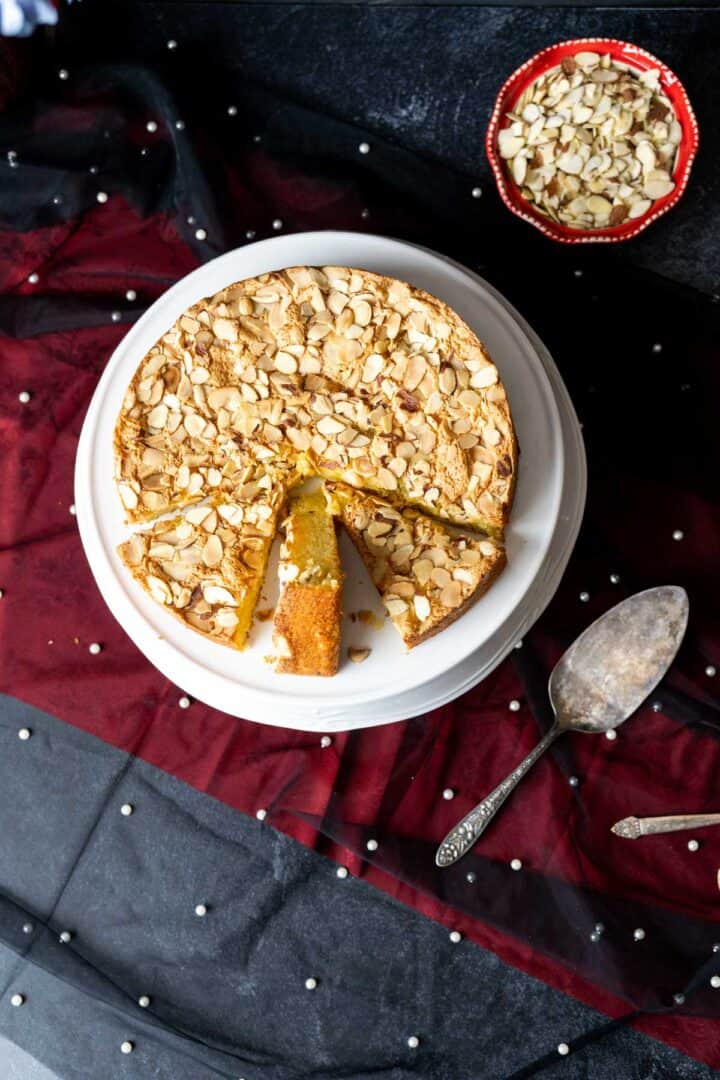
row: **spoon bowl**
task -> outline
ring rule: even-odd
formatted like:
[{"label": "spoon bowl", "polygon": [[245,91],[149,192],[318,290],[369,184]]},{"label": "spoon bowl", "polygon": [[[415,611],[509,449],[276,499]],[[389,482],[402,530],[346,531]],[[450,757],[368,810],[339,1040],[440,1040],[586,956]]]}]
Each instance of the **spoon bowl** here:
[{"label": "spoon bowl", "polygon": [[590,733],[603,733],[618,727],[635,712],[663,678],[678,651],[687,626],[689,603],[685,590],[676,586],[663,586],[635,594],[612,608],[588,627],[563,655],[551,673],[548,690],[559,729]]},{"label": "spoon bowl", "polygon": [[663,678],[677,653],[687,627],[689,604],[685,590],[677,586],[662,586],[635,594],[615,606],[589,626],[562,656],[551,673],[548,690],[555,720],[549,731],[512,773],[448,833],[436,852],[436,864],[441,867],[450,866],[469,851],[517,784],[555,739],[565,731],[599,734],[614,730],[633,714]]}]

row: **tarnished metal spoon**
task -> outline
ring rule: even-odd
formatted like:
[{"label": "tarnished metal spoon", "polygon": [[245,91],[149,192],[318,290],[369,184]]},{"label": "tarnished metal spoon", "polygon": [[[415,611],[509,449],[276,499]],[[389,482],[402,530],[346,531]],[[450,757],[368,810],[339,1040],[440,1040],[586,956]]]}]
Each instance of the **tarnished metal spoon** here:
[{"label": "tarnished metal spoon", "polygon": [[665,675],[679,648],[687,626],[689,605],[686,590],[675,586],[662,586],[633,595],[608,611],[583,632],[559,660],[549,678],[549,694],[555,720],[547,734],[513,772],[448,833],[435,854],[438,867],[449,867],[470,850],[516,785],[562,732],[605,733],[618,727],[632,715]]}]

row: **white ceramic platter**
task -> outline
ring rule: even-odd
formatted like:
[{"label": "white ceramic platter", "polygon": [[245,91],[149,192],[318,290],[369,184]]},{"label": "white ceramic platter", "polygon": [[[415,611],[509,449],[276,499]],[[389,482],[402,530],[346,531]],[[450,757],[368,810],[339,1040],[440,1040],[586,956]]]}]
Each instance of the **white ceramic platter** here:
[{"label": "white ceramic platter", "polygon": [[[328,231],[274,238],[233,251],[201,267],[176,284],[145,313],[117,347],[97,387],[83,426],[76,462],[75,499],[80,534],[94,577],[112,613],[148,659],[188,694],[230,714],[266,723],[309,730],[347,730],[407,718],[449,701],[487,675],[551,599],[574,543],[584,505],[585,465],[579,428],[562,381],[547,351],[514,310],[483,280],[434,252],[380,236]],[[356,266],[404,279],[436,295],[458,311],[487,346],[507,389],[521,450],[518,486],[507,538],[508,568],[470,611],[434,639],[408,653],[389,622],[379,630],[345,617],[342,669],[332,680],[277,675],[264,659],[271,651],[271,622],[256,622],[248,649],[241,653],[213,643],[186,628],[147,597],[121,565],[114,548],[129,534],[113,482],[112,433],[126,387],[143,355],[188,306],[239,279],[296,264]],[[345,612],[380,608],[376,592],[346,536],[340,546],[347,577],[344,596]],[[345,659],[346,645],[369,645],[370,657],[359,666]],[[262,607],[272,607],[276,596],[272,560]]]}]

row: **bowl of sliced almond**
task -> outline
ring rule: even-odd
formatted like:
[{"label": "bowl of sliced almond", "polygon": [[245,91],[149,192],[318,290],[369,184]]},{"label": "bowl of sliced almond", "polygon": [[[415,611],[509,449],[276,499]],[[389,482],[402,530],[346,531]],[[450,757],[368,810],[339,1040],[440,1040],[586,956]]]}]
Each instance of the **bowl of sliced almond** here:
[{"label": "bowl of sliced almond", "polygon": [[531,57],[506,80],[497,97],[486,135],[486,150],[502,200],[511,211],[554,240],[564,243],[616,242],[634,237],[676,204],[686,188],[699,142],[698,124],[686,93],[677,76],[654,56],[635,45],[607,38],[584,38],[554,44]]}]

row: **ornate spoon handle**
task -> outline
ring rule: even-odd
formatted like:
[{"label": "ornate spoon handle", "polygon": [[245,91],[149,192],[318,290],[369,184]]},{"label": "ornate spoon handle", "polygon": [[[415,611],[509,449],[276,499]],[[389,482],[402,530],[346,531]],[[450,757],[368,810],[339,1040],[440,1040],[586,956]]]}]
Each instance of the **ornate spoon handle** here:
[{"label": "ornate spoon handle", "polygon": [[440,867],[447,867],[453,864],[470,850],[516,785],[561,732],[560,727],[555,723],[544,737],[519,765],[481,802],[462,819],[447,835],[440,845],[436,853],[436,864]]},{"label": "ornate spoon handle", "polygon": [[720,824],[720,813],[701,814],[649,817],[644,818],[630,817],[617,822],[611,827],[611,831],[617,835],[626,838],[635,839],[643,836],[704,827]]}]

